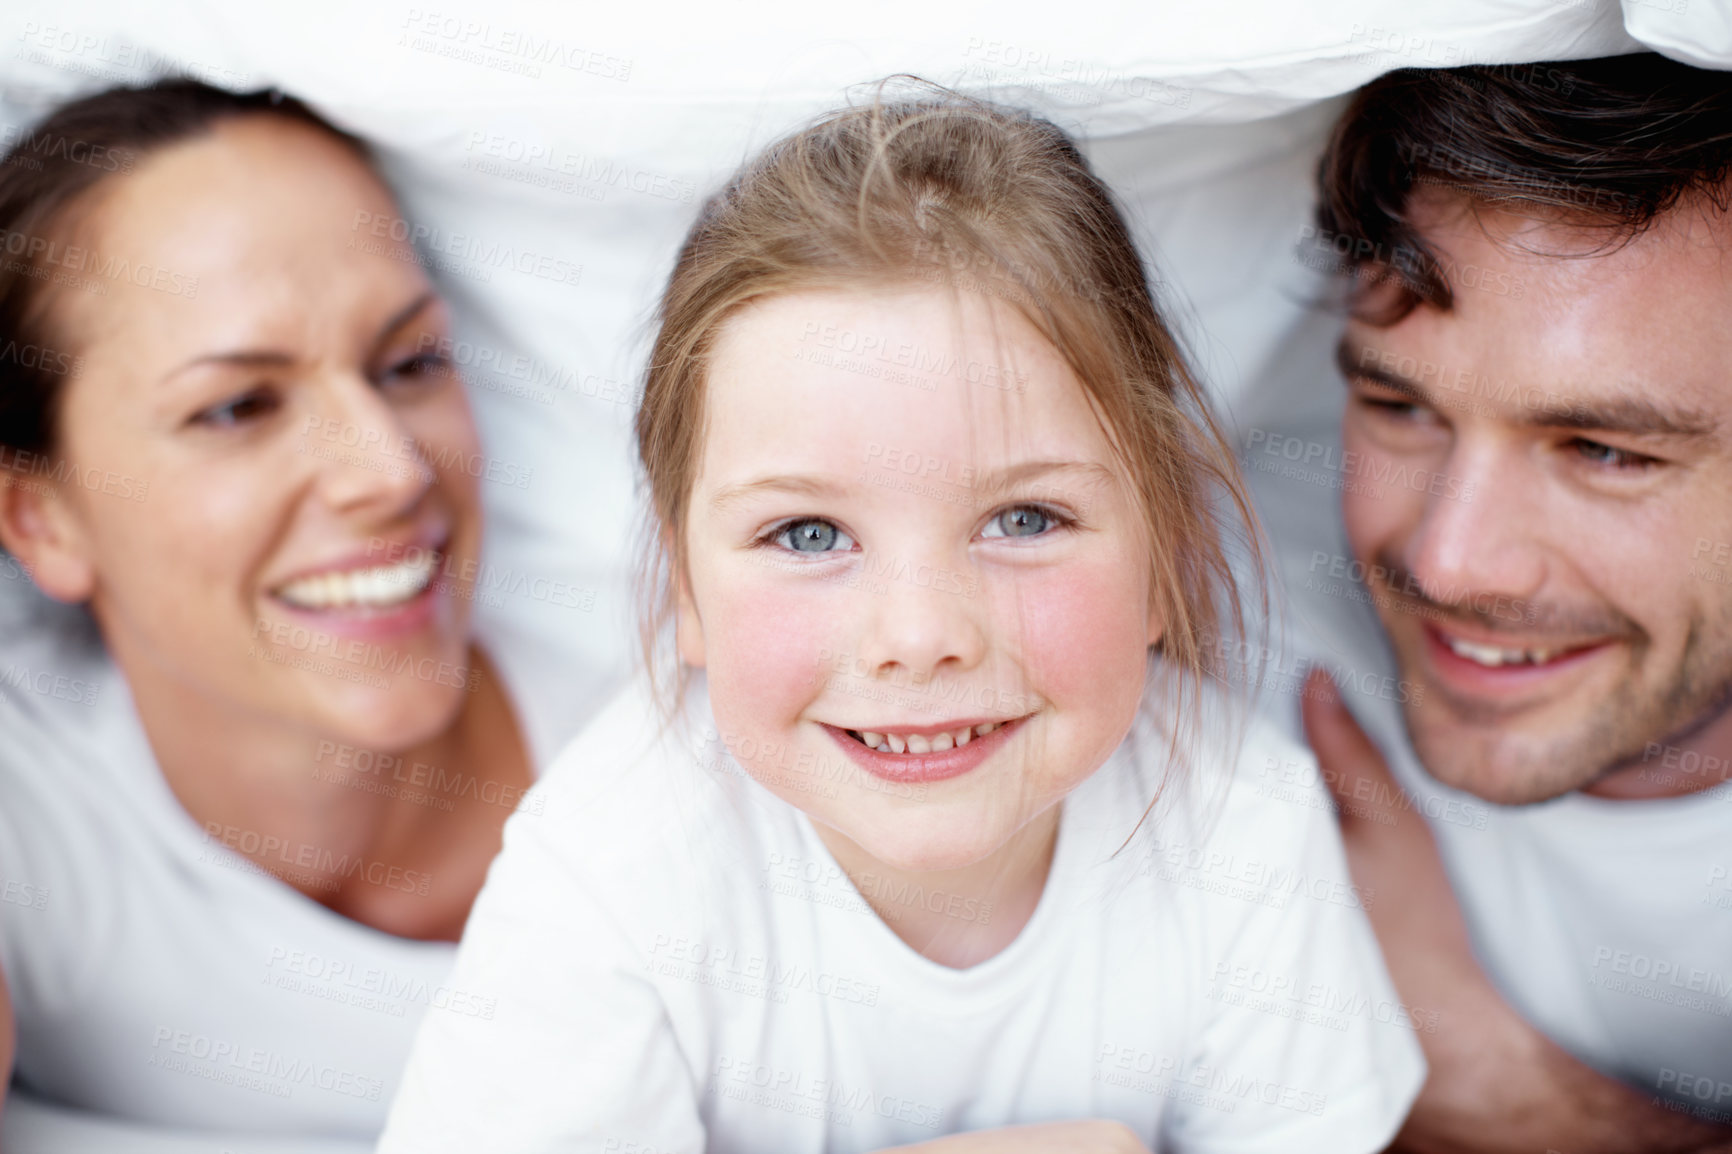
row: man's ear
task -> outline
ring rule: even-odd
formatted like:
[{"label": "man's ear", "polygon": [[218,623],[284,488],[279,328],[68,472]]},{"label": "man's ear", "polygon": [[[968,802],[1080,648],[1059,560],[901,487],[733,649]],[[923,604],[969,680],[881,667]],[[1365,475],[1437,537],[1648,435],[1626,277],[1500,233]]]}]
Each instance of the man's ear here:
[{"label": "man's ear", "polygon": [[44,594],[59,601],[74,604],[87,602],[94,593],[95,572],[83,527],[61,491],[47,481],[25,481],[0,473],[0,546],[18,558],[29,571],[33,581]]}]

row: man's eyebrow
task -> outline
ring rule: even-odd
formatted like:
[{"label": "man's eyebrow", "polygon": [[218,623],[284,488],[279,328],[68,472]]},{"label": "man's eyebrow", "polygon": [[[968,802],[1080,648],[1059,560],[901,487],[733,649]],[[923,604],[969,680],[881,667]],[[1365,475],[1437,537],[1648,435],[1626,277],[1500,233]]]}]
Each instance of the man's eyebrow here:
[{"label": "man's eyebrow", "polygon": [[1365,378],[1418,402],[1429,403],[1426,389],[1417,382],[1400,374],[1384,370],[1372,363],[1375,351],[1368,346],[1357,346],[1344,337],[1336,346],[1335,358],[1338,370],[1344,379]]},{"label": "man's eyebrow", "polygon": [[[1702,410],[1661,404],[1645,397],[1578,398],[1549,395],[1543,390],[1516,390],[1519,404],[1530,394],[1544,398],[1544,403],[1532,405],[1521,403],[1514,423],[1529,428],[1563,429],[1682,439],[1712,439],[1719,424]],[[1344,378],[1361,377],[1420,403],[1433,404],[1429,389],[1408,377],[1373,365],[1370,346],[1355,346],[1345,338],[1336,348],[1336,363]],[[1485,399],[1496,400],[1511,391],[1501,388]]]},{"label": "man's eyebrow", "polygon": [[1560,404],[1523,412],[1517,423],[1529,427],[1564,429],[1680,439],[1712,439],[1718,426],[1712,418],[1698,410],[1661,405],[1642,397],[1615,397],[1589,400],[1562,398]]}]

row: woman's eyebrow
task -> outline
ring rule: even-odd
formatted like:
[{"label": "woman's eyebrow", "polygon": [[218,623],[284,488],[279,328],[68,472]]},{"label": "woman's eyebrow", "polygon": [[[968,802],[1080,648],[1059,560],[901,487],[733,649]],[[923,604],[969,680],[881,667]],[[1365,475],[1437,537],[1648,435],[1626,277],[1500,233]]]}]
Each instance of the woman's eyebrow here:
[{"label": "woman's eyebrow", "polygon": [[[170,370],[160,379],[163,383],[191,369],[206,365],[219,365],[248,368],[289,366],[295,363],[296,355],[287,351],[267,349],[241,349],[200,355]],[[428,307],[439,299],[435,291],[430,290],[420,295],[390,318],[382,327],[369,355],[374,355],[387,344],[391,336]]]},{"label": "woman's eyebrow", "polygon": [[386,321],[381,327],[369,355],[375,355],[387,345],[394,334],[431,305],[438,303],[440,299],[436,291],[430,289],[420,295]]},{"label": "woman's eyebrow", "polygon": [[160,383],[164,383],[194,368],[206,365],[221,365],[241,367],[279,367],[291,365],[295,362],[294,354],[275,350],[235,350],[203,355],[192,359],[171,370],[162,377]]}]

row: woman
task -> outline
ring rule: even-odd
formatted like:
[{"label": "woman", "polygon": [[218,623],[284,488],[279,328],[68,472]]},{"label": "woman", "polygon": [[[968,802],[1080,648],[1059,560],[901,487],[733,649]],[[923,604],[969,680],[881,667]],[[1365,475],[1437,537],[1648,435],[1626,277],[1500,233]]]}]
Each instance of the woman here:
[{"label": "woman", "polygon": [[35,1095],[89,1111],[176,1128],[372,1137],[379,1130],[417,1021],[428,1011],[488,1017],[491,1005],[441,983],[504,822],[541,764],[588,714],[532,640],[472,636],[471,610],[481,534],[480,446],[460,380],[438,356],[449,320],[363,147],[294,101],[175,82],[93,96],[60,109],[35,131],[32,159],[0,166],[0,565],[56,601],[86,608],[102,644],[80,657],[39,605],[28,622],[0,623],[0,973],[0,1058]]}]

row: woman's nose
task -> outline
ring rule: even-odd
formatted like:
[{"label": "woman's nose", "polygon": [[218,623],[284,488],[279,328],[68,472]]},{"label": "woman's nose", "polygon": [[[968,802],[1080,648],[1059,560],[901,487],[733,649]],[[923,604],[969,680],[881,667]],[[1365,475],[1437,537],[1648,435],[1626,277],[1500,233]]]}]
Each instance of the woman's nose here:
[{"label": "woman's nose", "polygon": [[318,480],[321,495],[335,510],[346,511],[376,507],[390,513],[412,503],[434,482],[434,471],[423,458],[421,447],[393,407],[386,403],[372,383],[356,372],[331,375],[316,391],[316,410],[308,423],[317,423],[317,434],[310,438],[314,447],[308,450],[320,458]]}]

